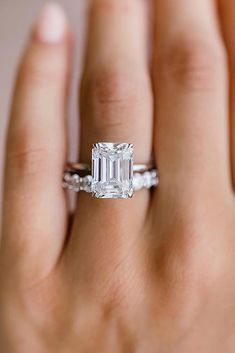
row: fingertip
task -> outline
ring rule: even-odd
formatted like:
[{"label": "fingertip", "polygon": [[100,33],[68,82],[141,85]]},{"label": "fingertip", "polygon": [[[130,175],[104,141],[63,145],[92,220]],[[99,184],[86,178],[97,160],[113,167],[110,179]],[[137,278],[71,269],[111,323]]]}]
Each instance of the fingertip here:
[{"label": "fingertip", "polygon": [[58,3],[50,2],[44,5],[39,14],[33,29],[32,38],[37,41],[48,44],[55,44],[61,42],[65,37],[68,30],[68,22],[66,14],[63,8]]}]

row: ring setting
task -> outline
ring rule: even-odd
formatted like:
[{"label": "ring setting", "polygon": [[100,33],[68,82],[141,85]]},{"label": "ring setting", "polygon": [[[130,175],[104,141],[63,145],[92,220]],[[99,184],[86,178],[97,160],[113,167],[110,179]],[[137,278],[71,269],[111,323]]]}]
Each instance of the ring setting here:
[{"label": "ring setting", "polygon": [[134,192],[143,188],[157,187],[159,180],[157,170],[149,165],[133,163],[134,149],[132,144],[128,143],[121,143],[99,142],[93,145],[92,152],[92,167],[86,164],[79,163],[75,164],[69,164],[64,172],[63,183],[64,187],[77,192],[83,191],[90,193],[97,198],[120,199],[132,198]]}]

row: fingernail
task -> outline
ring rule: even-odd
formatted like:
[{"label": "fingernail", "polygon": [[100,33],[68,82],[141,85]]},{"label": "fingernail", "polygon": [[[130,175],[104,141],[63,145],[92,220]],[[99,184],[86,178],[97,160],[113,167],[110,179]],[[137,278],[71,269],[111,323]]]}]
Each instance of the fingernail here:
[{"label": "fingernail", "polygon": [[56,3],[47,3],[43,8],[40,13],[36,23],[34,34],[37,40],[41,42],[50,43],[54,44],[60,42],[64,38],[66,30],[67,22],[66,14],[60,5]]}]

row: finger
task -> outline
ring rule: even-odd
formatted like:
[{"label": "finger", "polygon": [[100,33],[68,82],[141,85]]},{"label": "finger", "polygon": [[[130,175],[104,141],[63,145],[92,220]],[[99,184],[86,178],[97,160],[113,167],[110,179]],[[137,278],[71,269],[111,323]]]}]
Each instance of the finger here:
[{"label": "finger", "polygon": [[135,146],[137,161],[148,162],[151,155],[151,128],[152,124],[150,84],[148,73],[146,50],[146,40],[145,15],[143,3],[131,0],[117,2],[113,0],[94,0],[90,11],[89,28],[86,62],[83,78],[81,102],[81,159],[90,161],[90,151],[92,144],[98,141],[131,141]]},{"label": "finger", "polygon": [[[152,115],[151,92],[147,61],[146,48],[145,8],[143,3],[131,0],[118,2],[111,0],[94,0],[91,7],[89,24],[87,52],[81,91],[81,147],[80,160],[90,162],[91,158],[91,150],[93,143],[100,141],[123,142],[133,143],[135,150],[135,163],[148,163],[151,157],[152,145]],[[94,206],[95,202],[88,197],[89,205]],[[132,204],[127,202],[126,205]]]},{"label": "finger", "polygon": [[229,77],[230,83],[230,118],[231,134],[230,132],[231,140],[231,155],[232,167],[233,187],[235,182],[235,105],[234,101],[235,91],[235,45],[234,47],[235,30],[234,26],[235,20],[235,3],[228,0],[219,1],[219,6],[222,25],[222,28],[227,49],[230,66],[230,73]]},{"label": "finger", "polygon": [[62,9],[57,4],[50,4],[45,7],[40,15],[21,63],[15,90],[7,144],[3,237],[2,251],[7,261],[14,259],[14,268],[36,278],[35,273],[39,276],[44,275],[55,263],[61,250],[65,235],[67,214],[64,193],[61,188],[61,179],[65,156],[65,112],[68,81],[69,59],[68,28],[66,18]]},{"label": "finger", "polygon": [[161,184],[158,197],[164,194],[167,201],[166,194],[176,197],[178,201],[182,202],[186,201],[187,209],[189,197],[192,201],[192,196],[201,200],[201,196],[209,193],[212,201],[212,195],[224,193],[224,189],[229,190],[230,184],[230,167],[228,151],[228,123],[226,59],[222,42],[219,33],[215,6],[212,0],[201,0],[195,5],[193,1],[183,0],[177,3],[172,0],[158,0],[156,4],[155,78],[157,102],[156,107],[157,126],[156,131],[156,143],[157,159],[160,172]]},{"label": "finger", "polygon": [[[141,1],[94,0],[91,7],[89,23],[87,52],[81,92],[81,146],[80,161],[90,162],[92,144],[100,141],[133,143],[135,150],[135,163],[148,163],[151,157],[152,147],[152,95],[147,62],[146,33],[146,23],[145,4]],[[117,239],[119,246],[128,247],[128,242],[133,241],[133,236],[128,235],[138,233],[142,227],[146,214],[149,200],[148,191],[142,190],[135,194],[132,200],[97,200],[86,194],[79,193],[76,220],[70,249],[77,252],[79,248],[86,248],[85,257],[92,262],[91,257],[99,255],[92,251],[103,242],[103,255],[108,254],[115,258],[114,252],[109,251]],[[83,256],[70,256],[80,261]]]}]

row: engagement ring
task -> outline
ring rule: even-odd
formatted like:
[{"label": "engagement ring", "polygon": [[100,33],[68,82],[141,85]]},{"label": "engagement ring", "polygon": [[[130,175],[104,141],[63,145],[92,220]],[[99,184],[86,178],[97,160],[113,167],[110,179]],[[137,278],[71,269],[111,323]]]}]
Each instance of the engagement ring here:
[{"label": "engagement ring", "polygon": [[149,189],[158,185],[159,180],[157,171],[152,165],[142,164],[133,164],[133,145],[128,143],[108,143],[100,142],[93,145],[92,154],[92,166],[81,163],[71,163],[67,165],[63,178],[63,186],[76,192],[83,191],[90,193],[97,198],[123,199],[133,197],[133,192],[144,188]]}]

